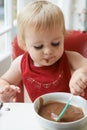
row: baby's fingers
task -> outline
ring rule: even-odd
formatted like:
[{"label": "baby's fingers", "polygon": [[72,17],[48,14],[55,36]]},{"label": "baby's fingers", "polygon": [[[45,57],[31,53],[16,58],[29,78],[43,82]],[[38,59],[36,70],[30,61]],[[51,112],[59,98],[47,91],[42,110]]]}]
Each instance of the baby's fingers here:
[{"label": "baby's fingers", "polygon": [[74,86],[70,86],[70,90],[72,94],[77,95],[83,95],[84,91],[84,89],[80,87],[76,84]]},{"label": "baby's fingers", "polygon": [[16,102],[17,101],[17,97],[16,96],[12,96],[11,98],[10,96],[10,101],[8,102]]},{"label": "baby's fingers", "polygon": [[12,85],[10,86],[12,89],[13,90],[16,92],[20,93],[21,91],[19,87],[17,86]]},{"label": "baby's fingers", "polygon": [[9,87],[11,86],[7,85],[6,86],[2,87],[4,86],[0,87],[0,94],[4,94],[2,93],[7,92],[9,91]]},{"label": "baby's fingers", "polygon": [[10,92],[14,91],[20,93],[21,92],[19,87],[18,87],[14,85],[7,85],[4,87],[0,87],[0,94],[7,93],[5,92]]}]

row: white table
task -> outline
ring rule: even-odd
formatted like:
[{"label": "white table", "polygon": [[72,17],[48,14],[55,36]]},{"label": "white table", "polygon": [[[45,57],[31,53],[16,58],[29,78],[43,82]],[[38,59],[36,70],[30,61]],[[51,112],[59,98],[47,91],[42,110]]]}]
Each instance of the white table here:
[{"label": "white table", "polygon": [[[39,124],[36,119],[34,113],[33,107],[33,103],[4,103],[4,105],[2,109],[0,111],[0,130],[45,130],[40,126],[39,125]],[[87,126],[84,126],[84,128],[78,130],[87,130]],[[7,109],[10,108],[10,110]]]},{"label": "white table", "polygon": [[[0,130],[35,130],[33,129],[38,130],[43,130],[39,125],[36,120],[35,116],[34,115],[33,104],[31,103],[5,103],[3,107],[0,111]],[[10,111],[7,111],[8,108],[10,108]]]}]

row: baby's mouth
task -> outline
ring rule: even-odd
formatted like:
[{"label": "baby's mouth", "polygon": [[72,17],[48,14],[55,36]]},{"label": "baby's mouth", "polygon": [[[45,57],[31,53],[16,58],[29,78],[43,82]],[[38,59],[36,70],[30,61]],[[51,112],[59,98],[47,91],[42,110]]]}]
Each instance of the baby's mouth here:
[{"label": "baby's mouth", "polygon": [[50,57],[52,58],[44,59],[46,62],[47,63],[49,63],[53,58],[54,57]]},{"label": "baby's mouth", "polygon": [[45,59],[45,60],[48,64],[49,60],[49,59]]}]

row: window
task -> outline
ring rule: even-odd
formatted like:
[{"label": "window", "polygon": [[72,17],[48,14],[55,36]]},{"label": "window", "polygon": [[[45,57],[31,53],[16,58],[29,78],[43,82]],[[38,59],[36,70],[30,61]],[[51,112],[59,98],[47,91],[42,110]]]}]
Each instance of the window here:
[{"label": "window", "polygon": [[16,14],[17,8],[16,10],[17,4],[16,6],[17,0],[0,0],[0,60],[1,60],[8,55],[12,54],[11,53],[11,44],[13,36],[14,24],[14,19],[16,19],[16,16],[17,12]]}]

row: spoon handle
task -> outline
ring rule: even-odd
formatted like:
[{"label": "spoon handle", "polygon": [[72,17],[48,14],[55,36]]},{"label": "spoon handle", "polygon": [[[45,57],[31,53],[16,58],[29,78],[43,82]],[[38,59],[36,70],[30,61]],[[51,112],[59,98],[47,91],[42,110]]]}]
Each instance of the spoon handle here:
[{"label": "spoon handle", "polygon": [[71,98],[72,100],[73,95],[71,95],[65,106],[62,111],[58,116],[56,119],[56,121],[59,121],[62,117],[68,108],[70,104]]}]

